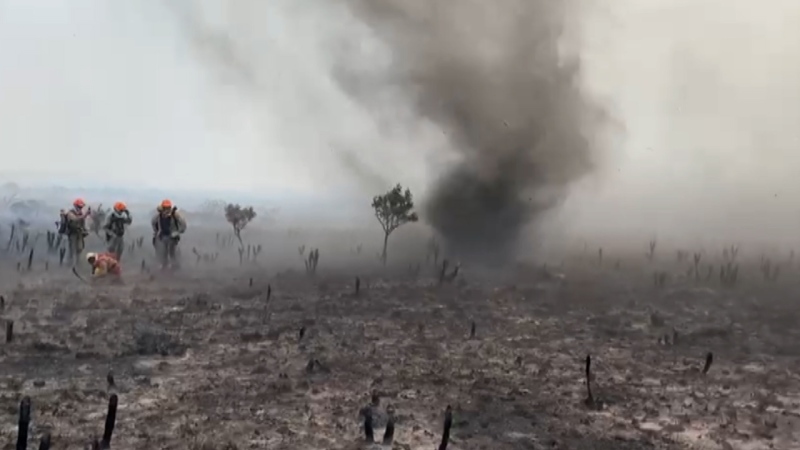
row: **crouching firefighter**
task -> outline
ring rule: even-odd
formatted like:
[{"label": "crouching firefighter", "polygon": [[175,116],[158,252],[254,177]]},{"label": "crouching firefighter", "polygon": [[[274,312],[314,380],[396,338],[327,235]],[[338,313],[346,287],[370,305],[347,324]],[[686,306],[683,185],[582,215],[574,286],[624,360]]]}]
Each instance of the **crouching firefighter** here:
[{"label": "crouching firefighter", "polygon": [[86,261],[90,264],[92,276],[94,278],[100,278],[109,277],[115,281],[121,281],[121,266],[113,253],[90,253],[92,252],[86,254]]},{"label": "crouching firefighter", "polygon": [[177,268],[179,263],[176,257],[177,249],[181,236],[186,230],[187,225],[184,219],[178,212],[170,200],[163,200],[157,209],[157,213],[152,220],[152,226],[154,234],[153,241],[157,256],[162,269],[171,268]]},{"label": "crouching firefighter", "polygon": [[76,199],[73,203],[73,207],[67,211],[61,210],[59,228],[59,233],[67,236],[68,246],[68,253],[70,264],[76,266],[79,262],[85,246],[85,238],[89,234],[86,227],[86,220],[91,214],[91,208],[85,208],[85,202],[81,199]]},{"label": "crouching firefighter", "polygon": [[132,218],[126,206],[123,202],[118,202],[114,204],[112,213],[108,217],[104,227],[108,252],[114,254],[118,261],[121,260],[124,249],[124,238],[125,228],[132,223]]}]

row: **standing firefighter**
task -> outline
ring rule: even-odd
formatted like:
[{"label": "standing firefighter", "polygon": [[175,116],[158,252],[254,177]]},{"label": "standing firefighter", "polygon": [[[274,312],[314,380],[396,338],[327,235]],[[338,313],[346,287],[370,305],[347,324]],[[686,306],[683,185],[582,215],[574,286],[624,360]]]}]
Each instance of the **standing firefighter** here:
[{"label": "standing firefighter", "polygon": [[178,212],[170,200],[163,200],[157,209],[158,213],[152,219],[152,226],[154,234],[153,241],[162,270],[169,267],[178,267],[178,262],[176,256],[176,250],[181,236],[186,230],[187,225],[184,219]]},{"label": "standing firefighter", "polygon": [[108,252],[114,254],[118,260],[121,260],[124,249],[124,238],[125,228],[132,223],[132,218],[124,202],[118,202],[114,204],[113,210],[108,217],[104,228],[106,235],[107,248]]},{"label": "standing firefighter", "polygon": [[68,243],[68,252],[70,263],[74,266],[78,264],[85,246],[85,238],[89,234],[86,227],[86,220],[91,214],[91,208],[85,207],[85,202],[80,198],[73,201],[73,208],[67,211],[61,210],[61,219],[59,227],[59,233],[67,235]]}]

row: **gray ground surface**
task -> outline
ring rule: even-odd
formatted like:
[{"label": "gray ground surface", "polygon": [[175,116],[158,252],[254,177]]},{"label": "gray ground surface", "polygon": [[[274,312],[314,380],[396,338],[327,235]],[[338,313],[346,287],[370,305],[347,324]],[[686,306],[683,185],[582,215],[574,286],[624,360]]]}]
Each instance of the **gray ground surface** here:
[{"label": "gray ground surface", "polygon": [[[39,258],[31,271],[16,272],[16,263],[26,257],[7,252],[2,264],[3,320],[14,320],[15,341],[0,344],[0,443],[14,449],[18,403],[25,394],[33,399],[32,445],[45,431],[52,431],[55,448],[80,448],[101,432],[109,394],[115,392],[120,400],[114,448],[137,449],[362,449],[360,410],[378,393],[377,426],[383,427],[386,406],[392,405],[398,417],[394,449],[434,449],[439,443],[445,406],[452,405],[454,416],[451,449],[517,449],[796,448],[800,437],[800,332],[798,324],[796,269],[787,268],[776,282],[761,280],[757,267],[743,265],[740,283],[723,288],[716,276],[698,281],[679,277],[687,267],[672,261],[657,266],[671,275],[663,287],[653,286],[653,270],[643,258],[600,267],[592,258],[574,257],[557,270],[521,266],[501,276],[481,275],[466,265],[453,283],[438,284],[435,267],[424,266],[416,278],[403,271],[367,271],[375,263],[334,262],[323,247],[318,275],[306,276],[295,247],[294,271],[264,257],[263,265],[195,264],[189,256],[183,272],[170,276],[140,272],[139,254],[128,257],[124,286],[86,286],[54,261],[46,273]],[[583,360],[592,354],[594,394],[603,407],[586,408]],[[713,352],[714,361],[707,375],[700,372],[707,352]],[[354,277],[361,276],[361,293],[354,295]],[[112,369],[116,386],[109,387],[105,376]]]}]

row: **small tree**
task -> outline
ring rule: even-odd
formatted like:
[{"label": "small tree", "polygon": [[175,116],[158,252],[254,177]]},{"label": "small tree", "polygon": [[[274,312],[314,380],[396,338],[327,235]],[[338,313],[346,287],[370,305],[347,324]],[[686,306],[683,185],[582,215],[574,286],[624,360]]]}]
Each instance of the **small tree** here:
[{"label": "small tree", "polygon": [[403,190],[401,185],[397,184],[394,188],[382,195],[375,196],[372,203],[375,214],[384,231],[384,237],[383,250],[380,258],[385,266],[387,259],[387,248],[389,235],[400,226],[408,222],[416,222],[418,219],[417,213],[412,212],[414,205],[412,195],[409,189]]},{"label": "small tree", "polygon": [[252,206],[244,207],[237,204],[227,204],[224,209],[226,221],[232,225],[235,237],[237,238],[240,244],[241,248],[244,248],[240,233],[257,215]]}]

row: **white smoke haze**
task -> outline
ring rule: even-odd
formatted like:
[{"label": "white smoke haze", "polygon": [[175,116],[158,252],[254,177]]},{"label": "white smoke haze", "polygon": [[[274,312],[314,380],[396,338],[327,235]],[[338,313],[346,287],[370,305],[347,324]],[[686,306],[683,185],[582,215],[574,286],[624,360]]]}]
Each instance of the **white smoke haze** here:
[{"label": "white smoke haze", "polygon": [[[430,143],[437,130],[423,125],[402,131],[395,125],[411,121],[399,119],[396,123],[383,124],[343,92],[333,76],[338,66],[359,67],[388,75],[388,52],[365,26],[357,21],[344,6],[322,1],[232,2],[176,2],[168,5],[174,22],[184,34],[190,51],[195,57],[208,82],[217,87],[206,96],[207,111],[217,111],[225,101],[247,111],[244,119],[264,139],[262,152],[251,159],[258,166],[268,166],[272,158],[291,159],[293,172],[305,178],[305,183],[323,191],[339,184],[370,189],[376,193],[399,180],[419,190],[425,186],[427,165],[422,151],[413,151],[422,142]],[[403,114],[403,101],[392,103],[392,114]],[[222,108],[223,114],[217,119],[225,121],[226,109]],[[391,86],[382,86],[388,97]]]},{"label": "white smoke haze", "polygon": [[679,241],[759,241],[797,245],[800,200],[797,174],[800,167],[800,130],[794,125],[800,118],[800,29],[800,4],[788,1],[771,2],[767,9],[748,1],[707,1],[615,2],[613,27],[597,23],[587,29],[592,35],[584,51],[588,80],[595,90],[613,102],[615,113],[623,120],[625,131],[624,150],[613,168],[588,187],[588,191],[572,197],[570,223],[583,233],[604,233],[618,236],[649,234]]},{"label": "white smoke haze", "polygon": [[[44,180],[56,177],[147,187],[237,189],[268,192],[346,193],[351,197],[363,196],[366,209],[372,196],[397,182],[410,186],[420,199],[430,198],[439,179],[462,158],[464,149],[435,115],[422,114],[398,62],[419,61],[400,51],[412,37],[408,22],[386,34],[355,0],[223,0],[139,2],[0,0],[0,153],[4,156],[0,176]],[[643,246],[651,237],[678,242],[767,241],[796,245],[800,217],[800,3],[788,0],[772,0],[768,7],[748,0],[611,0],[599,2],[575,1],[549,10],[548,23],[561,29],[560,51],[579,56],[581,68],[575,79],[586,102],[605,111],[606,118],[587,135],[592,170],[576,171],[560,201],[546,212],[545,233],[535,236],[604,242],[627,239]],[[514,19],[513,1],[499,1],[478,10],[473,1],[403,3],[422,37],[434,21],[446,21],[438,44],[458,36],[459,59],[474,63],[502,39],[479,32]],[[387,0],[371,2],[389,9],[398,2]]]}]

